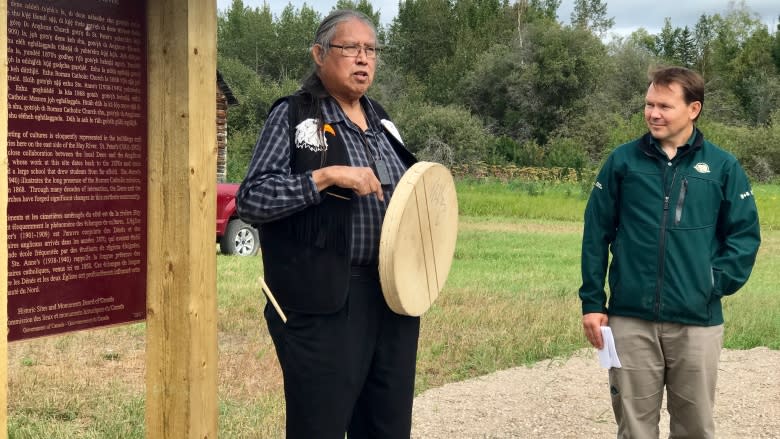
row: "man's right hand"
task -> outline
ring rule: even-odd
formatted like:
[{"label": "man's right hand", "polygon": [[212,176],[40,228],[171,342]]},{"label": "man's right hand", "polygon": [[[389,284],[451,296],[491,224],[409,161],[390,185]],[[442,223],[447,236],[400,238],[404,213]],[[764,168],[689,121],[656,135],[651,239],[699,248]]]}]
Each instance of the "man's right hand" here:
[{"label": "man's right hand", "polygon": [[588,313],[583,315],[582,322],[585,335],[589,342],[597,349],[603,349],[603,341],[601,333],[601,326],[607,326],[608,322],[608,318],[607,314],[601,313]]},{"label": "man's right hand", "polygon": [[357,195],[362,196],[374,193],[380,201],[384,201],[384,193],[381,184],[370,167],[363,167],[341,166],[330,166],[318,169],[312,172],[312,177],[319,191],[333,185],[353,190]]}]

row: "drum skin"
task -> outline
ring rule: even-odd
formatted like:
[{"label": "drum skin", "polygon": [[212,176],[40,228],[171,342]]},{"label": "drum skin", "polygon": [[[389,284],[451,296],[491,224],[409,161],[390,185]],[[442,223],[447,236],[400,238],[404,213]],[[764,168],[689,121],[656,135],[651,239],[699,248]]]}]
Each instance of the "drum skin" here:
[{"label": "drum skin", "polygon": [[384,297],[391,310],[402,315],[419,316],[426,312],[438,296],[447,279],[454,255],[458,225],[458,210],[456,192],[453,178],[447,168],[440,164],[432,162],[418,162],[407,170],[397,185],[387,209],[382,227],[379,251],[379,273]]}]

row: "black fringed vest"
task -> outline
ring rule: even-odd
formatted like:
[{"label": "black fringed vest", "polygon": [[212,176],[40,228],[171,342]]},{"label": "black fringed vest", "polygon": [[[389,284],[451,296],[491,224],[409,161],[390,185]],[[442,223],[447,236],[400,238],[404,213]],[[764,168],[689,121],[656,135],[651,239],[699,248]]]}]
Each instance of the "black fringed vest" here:
[{"label": "black fringed vest", "polygon": [[[347,296],[350,274],[351,222],[352,198],[357,196],[352,190],[332,186],[322,190],[320,204],[308,207],[302,211],[260,227],[260,241],[266,282],[282,308],[286,310],[311,314],[323,314],[337,312],[344,304]],[[322,117],[310,95],[300,92],[277,101],[272,108],[286,100],[288,104],[291,168],[292,174],[300,174],[331,165],[349,165],[348,155],[342,138],[329,132],[322,133],[327,139],[328,148],[325,152],[295,147],[295,129],[300,122],[309,118]],[[416,162],[414,156],[392,135],[387,135],[394,149],[404,163],[408,166]],[[383,108],[375,101],[364,97],[363,103],[371,107],[381,119],[391,120]]]}]

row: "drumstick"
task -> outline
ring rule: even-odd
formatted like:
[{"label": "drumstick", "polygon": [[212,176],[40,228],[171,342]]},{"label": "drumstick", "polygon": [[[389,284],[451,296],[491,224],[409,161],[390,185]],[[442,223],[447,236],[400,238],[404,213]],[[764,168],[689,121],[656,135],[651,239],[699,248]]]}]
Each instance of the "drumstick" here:
[{"label": "drumstick", "polygon": [[267,297],[272,304],[275,309],[282,320],[286,324],[287,320],[286,316],[278,304],[275,298],[270,289],[267,285],[262,276],[259,276],[259,280],[261,283],[261,288],[265,293]]}]

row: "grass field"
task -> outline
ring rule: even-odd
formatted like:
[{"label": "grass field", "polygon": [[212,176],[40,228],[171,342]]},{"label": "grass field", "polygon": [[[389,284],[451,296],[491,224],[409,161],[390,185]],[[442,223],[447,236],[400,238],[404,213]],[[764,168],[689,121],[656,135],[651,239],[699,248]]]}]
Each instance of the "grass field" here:
[{"label": "grass field", "polygon": [[[533,183],[459,183],[460,225],[455,258],[445,290],[423,319],[418,360],[417,391],[546,358],[565,356],[587,345],[581,333],[578,297],[581,218],[586,200],[580,186]],[[143,438],[145,326],[140,324],[10,344],[9,351],[9,438],[21,439],[58,438]],[[219,362],[219,438],[271,438],[282,437],[283,405],[281,376],[261,313],[264,302],[255,279],[261,271],[261,259],[218,256]],[[763,241],[755,270],[746,288],[724,302],[727,325],[725,343],[727,348],[746,349],[761,345],[780,350],[780,301],[775,274],[780,270],[780,186],[758,186],[754,189],[761,216]]]}]

